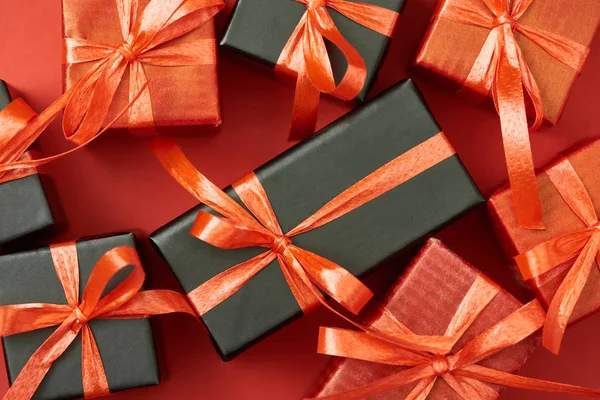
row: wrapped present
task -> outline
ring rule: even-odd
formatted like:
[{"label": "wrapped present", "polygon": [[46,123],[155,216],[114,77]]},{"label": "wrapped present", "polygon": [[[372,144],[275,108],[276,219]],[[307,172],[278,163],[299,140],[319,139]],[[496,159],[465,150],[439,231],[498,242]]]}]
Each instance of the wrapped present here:
[{"label": "wrapped present", "polygon": [[[0,246],[32,233],[41,231],[53,225],[55,221],[40,176],[34,168],[25,168],[0,173]],[[12,150],[21,130],[37,115],[20,98],[11,103],[11,98],[6,84],[0,80],[0,165],[14,161],[30,159],[30,155],[26,147],[21,150]]]},{"label": "wrapped present", "polygon": [[568,322],[574,322],[600,309],[600,295],[597,290],[600,280],[600,275],[595,260],[600,244],[597,227],[599,226],[597,212],[600,208],[600,176],[597,171],[597,159],[600,155],[600,141],[595,141],[579,148],[553,163],[537,176],[545,218],[546,230],[527,230],[519,227],[511,206],[512,202],[509,188],[500,189],[489,199],[489,211],[498,235],[508,255],[516,258],[521,274],[543,304],[549,307],[548,320],[544,329],[544,345],[554,352],[558,352],[563,334]]},{"label": "wrapped present", "polygon": [[95,397],[130,388],[159,384],[159,374],[149,316],[177,312],[194,313],[185,297],[179,293],[161,290],[141,291],[145,275],[135,249],[135,240],[132,233],[54,245],[32,251],[0,256],[0,334],[3,338],[5,359],[11,385],[5,399],[47,399]]},{"label": "wrapped present", "polygon": [[[335,328],[321,328],[318,347],[320,353],[342,357],[331,365],[322,379],[308,397],[326,400],[376,399],[409,399],[450,400],[497,399],[505,386],[594,397],[600,396],[600,391],[513,375],[524,363],[540,341],[536,333],[543,324],[545,312],[537,300],[524,305],[436,240],[432,238],[421,251],[381,305],[371,312],[370,323],[360,331]],[[400,339],[410,337],[432,352],[398,343]]]},{"label": "wrapped present", "polygon": [[530,129],[537,129],[544,120],[551,125],[558,121],[574,83],[585,62],[600,21],[600,3],[595,0],[580,0],[574,8],[572,0],[528,0],[511,2],[507,0],[494,1],[480,0],[441,0],[417,58],[417,65],[434,72],[477,96],[493,96],[501,121],[505,149],[516,210],[521,226],[531,228],[542,228],[541,208],[535,185],[534,169],[528,135],[526,111],[535,121]]},{"label": "wrapped present", "polygon": [[[372,295],[357,279],[372,271],[383,261],[427,237],[482,201],[481,195],[430,113],[413,83],[404,81],[322,130],[320,134],[285,153],[234,184],[223,192],[197,171],[169,139],[155,140],[154,150],[166,169],[203,204],[189,211],[152,234],[150,238],[174,272],[199,314],[222,357],[229,359],[322,302],[320,289],[351,311],[357,312]],[[214,216],[215,211],[224,218]]]},{"label": "wrapped present", "polygon": [[327,93],[344,100],[364,100],[374,79],[405,0],[371,0],[365,3],[343,0],[238,0],[221,45],[250,57],[276,70],[279,75],[296,80],[296,92],[292,119],[291,138],[302,139],[314,134],[320,93]]}]

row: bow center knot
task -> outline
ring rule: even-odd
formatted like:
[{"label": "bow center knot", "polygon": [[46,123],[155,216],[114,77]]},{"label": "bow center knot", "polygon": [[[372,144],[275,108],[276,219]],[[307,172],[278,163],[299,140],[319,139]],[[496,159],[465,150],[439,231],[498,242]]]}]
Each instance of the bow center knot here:
[{"label": "bow center knot", "polygon": [[600,221],[599,221],[595,223],[590,227],[597,229],[598,230],[600,230]]},{"label": "bow center knot", "polygon": [[499,27],[505,25],[509,25],[514,28],[515,23],[516,25],[516,21],[510,14],[506,13],[496,18],[495,22],[497,27]]},{"label": "bow center knot", "polygon": [[328,6],[327,5],[327,0],[306,0],[306,5],[308,10],[312,10],[320,8]]},{"label": "bow center knot", "polygon": [[78,306],[75,306],[73,309],[73,313],[80,324],[85,324],[89,321],[88,317],[84,314]]},{"label": "bow center knot", "polygon": [[290,238],[285,235],[280,235],[275,237],[273,242],[272,249],[275,253],[279,254],[283,254],[287,247],[292,243]]},{"label": "bow center knot", "polygon": [[132,45],[128,42],[130,41],[126,41],[121,44],[121,46],[116,50],[130,63],[135,61],[137,57],[134,51]]},{"label": "bow center knot", "polygon": [[447,359],[445,356],[437,356],[432,360],[431,365],[435,374],[435,376],[440,377],[450,372],[451,369]]}]

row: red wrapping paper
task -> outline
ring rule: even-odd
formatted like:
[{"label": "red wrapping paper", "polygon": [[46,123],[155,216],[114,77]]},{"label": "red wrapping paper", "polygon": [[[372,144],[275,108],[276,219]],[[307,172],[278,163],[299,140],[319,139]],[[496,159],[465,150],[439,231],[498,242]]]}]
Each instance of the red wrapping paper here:
[{"label": "red wrapping paper", "polygon": [[[143,66],[147,75],[152,98],[152,109],[156,128],[206,125],[219,126],[221,122],[217,74],[217,65],[214,63],[209,65],[166,67],[147,65]],[[116,1],[112,0],[63,0],[63,29],[64,37],[84,38],[96,42],[117,46],[123,42]],[[120,84],[106,120],[111,121],[129,104],[129,67]],[[198,29],[162,46],[188,42],[199,39],[215,39],[214,21],[211,19]],[[66,91],[89,71],[93,63],[75,64],[71,65],[65,62],[64,75],[64,86]],[[126,112],[112,127],[117,128],[129,128],[128,116]],[[150,0],[139,0],[138,17],[140,16]],[[212,58],[216,60],[216,41]]]},{"label": "red wrapping paper", "polygon": [[[439,240],[431,239],[412,262],[404,275],[392,289],[382,305],[386,307],[405,325],[416,334],[425,335],[443,335],[458,307],[478,275],[478,271],[447,248]],[[330,395],[350,390],[401,371],[407,368],[350,359],[334,360],[327,370],[322,379],[307,397],[314,397]],[[509,294],[502,290],[485,309],[480,316],[457,343],[455,348],[459,349],[478,335],[523,305]],[[529,338],[480,363],[481,365],[507,372],[515,372],[523,365],[528,357],[538,345],[539,339],[535,336]],[[464,400],[440,378],[436,383],[427,400],[445,399],[450,400]],[[392,400],[406,397],[417,384],[413,383],[369,398],[373,400]],[[500,394],[502,387],[495,385],[489,385]]]},{"label": "red wrapping paper", "polygon": [[[494,227],[507,255],[511,258],[528,250],[539,244],[560,236],[583,229],[585,225],[573,212],[562,198],[546,173],[542,171],[537,176],[537,183],[539,188],[546,230],[531,230],[519,228],[512,207],[510,188],[504,188],[495,193],[489,200],[488,205]],[[600,176],[598,172],[597,161],[600,156],[600,141],[594,141],[573,151],[566,156],[577,172],[589,194],[596,211],[600,210]],[[600,293],[597,289],[600,284],[600,272],[596,264],[592,269],[585,287],[570,319],[571,323],[579,320],[599,310],[600,306]],[[567,270],[540,287],[536,286],[533,280],[527,282],[544,305],[548,306],[561,283],[565,278]]]},{"label": "red wrapping paper", "polygon": [[[456,89],[463,85],[490,31],[486,29],[455,22],[442,18],[444,5],[453,3],[458,4],[468,1],[486,8],[484,0],[441,0],[427,33],[416,61],[417,65],[441,75],[455,83]],[[527,26],[550,31],[589,47],[598,29],[600,18],[600,3],[596,0],[578,0],[575,7],[573,0],[534,0],[519,22]],[[545,123],[552,125],[556,124],[560,118],[574,83],[578,75],[576,71],[560,62],[517,31],[516,39],[539,87],[544,107]]]}]

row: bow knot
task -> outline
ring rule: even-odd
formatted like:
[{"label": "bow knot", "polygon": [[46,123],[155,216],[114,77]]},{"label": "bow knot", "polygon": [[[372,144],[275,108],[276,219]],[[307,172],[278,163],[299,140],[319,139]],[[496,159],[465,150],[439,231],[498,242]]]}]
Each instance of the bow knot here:
[{"label": "bow knot", "polygon": [[497,27],[499,27],[505,25],[509,25],[514,29],[516,28],[515,25],[518,22],[508,13],[504,13],[496,18],[495,23]]},{"label": "bow knot", "polygon": [[123,42],[119,48],[116,50],[130,63],[136,61],[137,57],[137,56],[133,49],[131,42],[132,37],[130,34],[130,38],[127,41]]},{"label": "bow knot", "polygon": [[307,7],[308,10],[313,10],[319,8],[326,7],[328,1],[326,0],[298,0],[301,2],[305,3]]},{"label": "bow knot", "polygon": [[73,307],[73,313],[77,321],[82,325],[87,323],[88,321],[89,323],[89,319],[83,312],[79,307],[80,306],[77,306]]},{"label": "bow knot", "polygon": [[292,243],[291,239],[288,236],[284,235],[276,235],[273,242],[272,249],[276,254],[283,254],[284,252],[287,248]]},{"label": "bow knot", "polygon": [[442,355],[438,355],[432,359],[431,364],[432,367],[436,377],[440,377],[452,371],[449,363],[447,357]]}]

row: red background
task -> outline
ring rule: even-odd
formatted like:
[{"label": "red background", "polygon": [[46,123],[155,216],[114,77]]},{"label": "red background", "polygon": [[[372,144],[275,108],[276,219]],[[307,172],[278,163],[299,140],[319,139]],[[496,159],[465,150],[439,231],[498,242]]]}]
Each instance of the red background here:
[{"label": "red background", "polygon": [[[142,388],[112,395],[116,399],[197,399],[299,399],[307,392],[329,359],[315,353],[318,326],[337,323],[321,309],[293,323],[228,364],[220,360],[199,324],[184,316],[159,317],[155,324],[163,382],[159,387]],[[52,240],[61,240],[133,229],[146,235],[194,205],[196,201],[164,172],[148,150],[145,139],[136,139],[124,133],[110,132],[87,149],[43,169],[53,179],[69,226]],[[177,140],[199,169],[223,187],[282,152],[292,144],[285,140],[293,91],[238,56],[221,53],[219,66],[224,122],[220,129],[200,129],[197,134],[181,136]],[[0,4],[0,77],[8,82],[14,94],[23,97],[39,112],[61,94],[61,56],[62,50],[60,1],[37,0],[17,1],[2,0]],[[428,103],[478,185],[487,196],[506,180],[498,119],[493,110],[463,102],[452,93],[417,79]],[[579,141],[597,136],[600,84],[600,39],[592,47],[591,56],[576,86],[560,125],[552,130],[545,128],[532,135],[536,165],[540,167]],[[560,357],[539,348],[520,372],[524,375],[599,388],[600,354],[600,314],[569,328]],[[482,207],[439,235],[453,250],[483,270],[524,301],[531,295],[515,281],[491,231],[486,213]],[[375,86],[374,93],[410,75],[409,70],[435,4],[435,0],[409,0]],[[154,253],[148,263],[150,287],[175,288],[174,278]],[[51,154],[66,149],[59,123],[55,123],[40,139],[43,154]],[[325,125],[349,110],[351,106],[324,98],[321,110],[320,125]],[[380,292],[400,274],[402,265],[383,268],[369,283]],[[507,389],[503,399],[543,399],[568,397]],[[235,0],[226,0],[228,8],[217,17],[221,31]],[[7,381],[3,364],[0,368],[0,393],[6,392]]]}]

